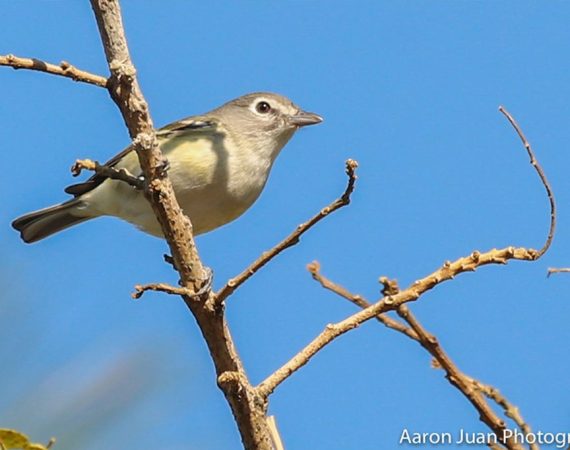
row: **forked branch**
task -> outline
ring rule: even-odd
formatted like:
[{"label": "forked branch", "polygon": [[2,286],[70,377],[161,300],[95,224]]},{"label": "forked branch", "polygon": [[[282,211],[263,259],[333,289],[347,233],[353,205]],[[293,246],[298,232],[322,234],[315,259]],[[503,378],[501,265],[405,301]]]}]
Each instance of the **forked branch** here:
[{"label": "forked branch", "polygon": [[510,114],[501,107],[501,111],[507,117],[521,138],[526,149],[531,158],[531,162],[547,192],[550,205],[550,227],[546,241],[540,250],[529,249],[522,247],[509,247],[497,250],[493,249],[483,253],[476,251],[470,255],[459,259],[453,262],[446,261],[442,267],[426,277],[416,281],[409,287],[393,295],[386,295],[375,303],[340,322],[328,325],[318,336],[290,360],[259,384],[257,388],[261,396],[268,397],[276,388],[280,384],[306,363],[324,347],[341,335],[359,326],[366,321],[389,311],[398,310],[406,303],[418,300],[422,294],[442,283],[449,280],[462,273],[473,271],[482,266],[492,264],[505,264],[510,260],[535,261],[545,253],[551,244],[556,224],[556,213],[554,197],[548,181],[536,159],[528,141]]},{"label": "forked branch", "polygon": [[[375,317],[388,327],[397,331],[416,341],[430,353],[434,359],[433,367],[445,370],[447,380],[467,398],[479,413],[479,418],[492,429],[500,441],[506,427],[504,422],[488,404],[483,396],[492,400],[502,407],[506,416],[512,419],[525,434],[531,433],[531,428],[524,420],[517,408],[513,405],[493,387],[482,383],[463,373],[446,353],[437,339],[424,328],[416,317],[412,314],[407,305],[402,305],[397,312],[409,326],[403,324],[390,318],[385,314]],[[324,276],[321,272],[318,263],[312,263],[307,267],[314,279],[319,282],[322,286],[362,308],[366,308],[372,304],[361,296],[352,293],[347,289]],[[507,448],[519,448],[513,440],[506,442]],[[384,276],[381,280],[386,287],[387,280]]]}]

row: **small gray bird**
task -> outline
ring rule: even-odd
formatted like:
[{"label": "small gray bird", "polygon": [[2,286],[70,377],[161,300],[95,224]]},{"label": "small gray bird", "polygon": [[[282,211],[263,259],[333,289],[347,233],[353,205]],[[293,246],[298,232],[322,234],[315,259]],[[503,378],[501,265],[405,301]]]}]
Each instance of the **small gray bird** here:
[{"label": "small gray bird", "polygon": [[[320,115],[303,111],[284,96],[271,93],[253,93],[235,99],[203,115],[190,117],[173,123],[157,131],[160,146],[169,164],[168,172],[179,204],[191,220],[196,235],[208,232],[232,221],[245,212],[259,196],[265,184],[274,161],[281,150],[299,128],[322,122]],[[161,227],[143,193],[124,182],[94,175],[85,182],[67,187],[65,191],[75,197],[67,202],[30,213],[15,220],[12,224],[26,243],[35,242],[74,225],[101,216],[115,216],[132,223],[145,232],[162,237]],[[136,176],[142,175],[138,158],[132,147],[128,147],[105,164],[111,167],[125,170]]]}]

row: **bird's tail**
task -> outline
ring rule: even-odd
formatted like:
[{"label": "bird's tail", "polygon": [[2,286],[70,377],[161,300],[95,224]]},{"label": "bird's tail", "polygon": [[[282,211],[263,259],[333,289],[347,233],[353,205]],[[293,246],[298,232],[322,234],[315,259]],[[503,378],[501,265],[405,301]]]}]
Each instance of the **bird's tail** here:
[{"label": "bird's tail", "polygon": [[16,219],[12,223],[12,227],[20,232],[21,237],[25,243],[32,243],[38,241],[58,232],[95,217],[80,212],[81,201],[77,199],[72,199],[70,201],[29,213]]}]

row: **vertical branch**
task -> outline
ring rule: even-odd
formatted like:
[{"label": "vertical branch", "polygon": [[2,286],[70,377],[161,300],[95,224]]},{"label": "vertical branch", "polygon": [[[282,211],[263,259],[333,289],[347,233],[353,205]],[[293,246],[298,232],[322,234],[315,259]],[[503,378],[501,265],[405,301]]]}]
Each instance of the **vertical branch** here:
[{"label": "vertical branch", "polygon": [[224,393],[237,423],[244,446],[248,450],[272,450],[271,439],[265,415],[267,403],[250,384],[236,350],[223,313],[223,308],[212,308],[214,295],[211,291],[209,270],[202,264],[194,242],[191,223],[183,213],[175,197],[172,185],[166,174],[166,163],[160,150],[147,104],[136,79],[136,71],[131,61],[124,32],[118,0],[90,0],[96,17],[111,75],[108,82],[109,93],[121,111],[140,161],[140,165],[146,180],[145,193],[161,225],[165,237],[171,249],[174,265],[180,275],[180,285],[191,294],[183,294],[182,297],[194,316],[206,342],[215,366],[218,384]]},{"label": "vertical branch", "polygon": [[159,221],[172,253],[176,267],[180,273],[182,284],[198,292],[207,279],[207,273],[200,259],[193,239],[191,222],[183,213],[175,197],[171,182],[167,177],[164,169],[166,164],[159,147],[147,103],[142,94],[136,76],[136,71],[131,60],[124,32],[119,4],[117,0],[90,0],[94,11],[111,75],[108,81],[108,88],[111,96],[121,111],[138,156],[141,168],[147,182],[145,192]]}]

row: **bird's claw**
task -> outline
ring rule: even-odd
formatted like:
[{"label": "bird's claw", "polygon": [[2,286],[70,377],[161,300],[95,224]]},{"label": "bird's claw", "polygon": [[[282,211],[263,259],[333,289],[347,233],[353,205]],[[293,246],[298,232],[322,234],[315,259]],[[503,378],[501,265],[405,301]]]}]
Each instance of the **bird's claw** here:
[{"label": "bird's claw", "polygon": [[206,274],[205,278],[202,280],[202,284],[200,288],[191,295],[192,297],[197,298],[201,298],[208,295],[211,292],[213,284],[213,270],[208,267],[203,267]]},{"label": "bird's claw", "polygon": [[206,272],[206,276],[202,283],[202,285],[195,295],[199,297],[209,294],[209,292],[211,292],[213,284],[213,271],[212,269],[208,267],[204,267],[204,271]]},{"label": "bird's claw", "polygon": [[157,168],[160,173],[160,174],[162,177],[166,176],[167,172],[169,171],[171,166],[169,161],[167,158],[163,158],[159,164]]}]

